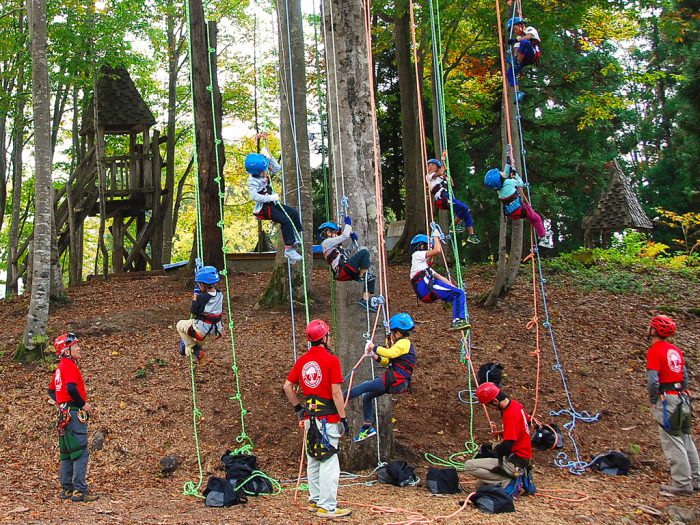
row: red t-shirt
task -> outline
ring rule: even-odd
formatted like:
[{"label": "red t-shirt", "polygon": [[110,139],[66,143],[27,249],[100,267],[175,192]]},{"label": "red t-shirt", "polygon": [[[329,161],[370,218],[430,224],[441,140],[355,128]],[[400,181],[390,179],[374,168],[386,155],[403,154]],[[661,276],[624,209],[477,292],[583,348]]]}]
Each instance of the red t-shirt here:
[{"label": "red t-shirt", "polygon": [[659,383],[678,383],[683,381],[683,369],[685,365],[684,357],[682,351],[672,344],[665,341],[656,341],[649,349],[647,353],[647,370],[657,371],[659,376]]},{"label": "red t-shirt", "polygon": [[56,403],[60,404],[74,401],[67,389],[68,383],[75,383],[79,393],[83,400],[87,402],[86,390],[81,373],[77,365],[73,359],[64,357],[60,361],[58,366],[50,382],[49,389],[55,391],[56,395]]},{"label": "red t-shirt", "polygon": [[523,406],[517,400],[510,400],[510,403],[502,413],[503,427],[503,440],[510,440],[514,441],[512,449],[512,453],[524,459],[529,460],[532,458],[532,448],[529,423],[529,417],[524,410]]},{"label": "red t-shirt", "polygon": [[[314,396],[326,399],[332,399],[332,384],[342,384],[344,380],[339,359],[322,346],[313,346],[306,353],[297,360],[287,378],[289,382],[301,385],[304,396]],[[334,415],[324,416],[327,422],[332,423],[340,421],[340,417],[335,413]]]}]

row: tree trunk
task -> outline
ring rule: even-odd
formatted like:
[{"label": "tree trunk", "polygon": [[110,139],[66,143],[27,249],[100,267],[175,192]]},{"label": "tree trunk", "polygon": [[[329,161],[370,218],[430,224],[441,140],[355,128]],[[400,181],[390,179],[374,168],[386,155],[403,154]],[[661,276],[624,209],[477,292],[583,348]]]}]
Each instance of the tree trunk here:
[{"label": "tree trunk", "polygon": [[24,361],[34,360],[42,355],[47,342],[47,331],[49,307],[51,251],[51,217],[52,213],[51,182],[52,157],[51,152],[51,125],[49,103],[49,87],[46,24],[46,0],[29,0],[27,5],[31,45],[32,69],[32,97],[35,134],[34,138],[35,148],[35,208],[32,277],[31,296],[24,337],[15,355],[16,359]]},{"label": "tree trunk", "polygon": [[177,95],[177,78],[179,58],[178,45],[175,35],[175,15],[173,11],[173,0],[168,0],[166,21],[168,58],[168,94],[166,158],[166,166],[165,187],[166,193],[163,204],[163,264],[171,263],[174,231],[177,225],[173,223],[173,209],[175,185],[175,159],[176,137]]},{"label": "tree trunk", "polygon": [[[311,285],[311,275],[313,260],[313,206],[311,192],[311,176],[307,122],[306,85],[305,62],[302,17],[300,0],[278,0],[277,9],[279,26],[281,123],[280,130],[282,148],[283,170],[286,191],[283,197],[288,205],[295,207],[300,211],[302,224],[306,229],[306,235],[302,235],[304,245],[306,280],[309,293]],[[273,269],[268,286],[259,299],[258,304],[267,308],[289,303],[290,299],[289,282],[287,272],[287,261],[283,254],[284,242],[280,239]],[[302,301],[304,297],[304,282],[301,264],[290,266],[291,270],[292,294],[296,301]]]},{"label": "tree trunk", "polygon": [[[346,189],[355,229],[363,243],[370,249],[375,267],[379,253],[377,236],[378,224],[375,182],[374,145],[379,142],[374,130],[367,49],[368,43],[365,35],[363,5],[362,0],[325,0],[324,5],[325,21],[330,39],[335,32],[335,42],[325,44],[335,51],[328,54],[328,67],[330,72],[338,72],[337,83],[329,82],[329,119],[338,121],[335,111],[340,111],[341,129],[334,129],[333,154],[342,160],[346,181]],[[337,326],[334,344],[344,370],[348,372],[362,354],[367,321],[356,303],[359,291],[356,283],[339,283],[337,287]],[[341,451],[344,469],[372,468],[377,463],[376,439],[354,444],[346,438]],[[393,449],[393,435],[391,423],[391,396],[380,396],[379,403],[380,454],[382,458],[390,457]],[[353,429],[359,429],[361,424],[360,398],[350,403],[348,415]],[[358,369],[354,381],[356,385],[371,377],[369,362],[364,362]],[[331,13],[335,24],[331,28]]]},{"label": "tree trunk", "polygon": [[24,68],[21,68],[18,77],[17,91],[19,96],[13,126],[13,149],[12,208],[9,238],[9,250],[5,296],[18,295],[18,278],[19,258],[18,248],[20,229],[20,216],[22,181],[24,137],[25,120],[24,115],[25,104],[24,89]]},{"label": "tree trunk", "polygon": [[8,169],[7,158],[7,150],[6,146],[7,140],[7,113],[2,113],[0,116],[0,230],[2,229],[7,201],[7,173]]},{"label": "tree trunk", "polygon": [[[201,0],[189,0],[190,11],[191,58],[196,137],[198,156],[198,174],[202,223],[202,238],[204,264],[223,268],[223,231],[219,224],[223,219],[219,203],[219,191],[224,191],[224,169],[225,159],[223,142],[220,141],[222,125],[221,95],[217,78],[216,45],[217,31],[215,22],[206,23]],[[217,179],[217,161],[221,180],[219,185]],[[213,95],[215,112],[212,111],[212,93]],[[207,90],[209,85],[213,91]]]},{"label": "tree trunk", "polygon": [[[66,185],[66,196],[68,208],[69,255],[69,286],[74,286],[81,282],[82,278],[82,255],[83,251],[82,232],[82,224],[76,224],[74,216],[73,195],[73,185],[70,180]],[[79,124],[78,95],[78,87],[74,86],[72,95],[73,105],[72,144],[72,152],[71,173],[73,173],[80,162]]]},{"label": "tree trunk", "polygon": [[411,59],[411,43],[410,20],[407,0],[398,0],[397,5],[397,14],[394,25],[394,38],[396,59],[400,93],[402,142],[406,185],[406,205],[405,226],[401,237],[392,251],[391,257],[395,258],[406,253],[410,245],[410,240],[418,233],[424,233],[427,229],[425,222],[426,204],[423,191],[424,187],[420,137],[418,105],[418,98],[415,69]]}]

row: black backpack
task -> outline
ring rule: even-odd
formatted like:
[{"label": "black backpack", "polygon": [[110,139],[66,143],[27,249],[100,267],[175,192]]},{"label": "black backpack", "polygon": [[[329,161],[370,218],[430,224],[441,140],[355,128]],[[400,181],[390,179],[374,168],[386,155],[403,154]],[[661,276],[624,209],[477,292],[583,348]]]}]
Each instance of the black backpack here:
[{"label": "black backpack", "polygon": [[227,507],[239,504],[243,504],[247,503],[247,496],[241,491],[236,491],[234,486],[228,480],[212,476],[207,483],[207,487],[202,494],[205,496],[205,505],[211,507]]},{"label": "black backpack", "polygon": [[607,475],[627,475],[631,467],[631,461],[625,454],[619,451],[609,451],[608,453],[600,455],[594,458],[589,466]]},{"label": "black backpack", "polygon": [[418,484],[419,480],[416,476],[414,468],[406,461],[399,460],[397,461],[392,461],[377,470],[377,476],[380,483],[390,484],[401,487]]},{"label": "black backpack", "polygon": [[479,384],[486,382],[491,382],[495,384],[499,387],[501,386],[504,367],[500,363],[490,362],[481,365],[477,373],[477,376]]},{"label": "black backpack", "polygon": [[480,446],[479,450],[474,457],[474,459],[487,458],[498,458],[498,456],[494,450],[491,443],[484,443]]},{"label": "black backpack", "polygon": [[269,494],[273,492],[272,482],[257,469],[258,465],[256,455],[237,454],[231,455],[230,451],[226,451],[221,458],[223,464],[227,479],[236,487],[242,490],[249,495]]},{"label": "black backpack", "polygon": [[539,450],[550,450],[554,448],[563,448],[563,435],[561,429],[556,425],[547,425],[547,426],[536,424],[531,436],[531,442],[533,447]]},{"label": "black backpack", "polygon": [[454,494],[461,491],[458,475],[455,468],[450,468],[442,469],[434,467],[429,467],[427,475],[427,480],[426,484],[429,491],[434,494]]},{"label": "black backpack", "polygon": [[476,490],[476,491],[471,497],[470,501],[474,504],[476,508],[485,513],[498,513],[515,512],[515,507],[513,499],[502,487],[495,485],[484,485]]}]

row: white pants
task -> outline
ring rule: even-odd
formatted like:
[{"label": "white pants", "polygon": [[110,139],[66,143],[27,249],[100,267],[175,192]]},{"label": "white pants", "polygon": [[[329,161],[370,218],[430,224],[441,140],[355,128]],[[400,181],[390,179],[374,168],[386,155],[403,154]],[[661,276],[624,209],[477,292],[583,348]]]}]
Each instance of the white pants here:
[{"label": "white pants", "polygon": [[212,334],[206,335],[202,340],[198,340],[188,334],[190,328],[194,326],[196,320],[194,319],[180,320],[176,325],[176,328],[180,336],[185,343],[187,350],[187,356],[191,352],[195,345],[198,345],[202,349],[209,338],[216,337]]},{"label": "white pants", "polygon": [[465,473],[477,478],[477,488],[483,485],[499,485],[503,487],[507,486],[514,478],[517,471],[517,467],[508,461],[504,460],[501,465],[505,473],[499,471],[493,472],[493,469],[499,466],[499,460],[496,458],[479,458],[466,461],[465,466]]},{"label": "white pants", "polygon": [[[323,461],[319,461],[307,455],[307,474],[309,489],[309,502],[316,503],[319,507],[331,512],[336,511],[337,501],[337,494],[340,472],[338,453]],[[341,435],[342,423],[326,423],[326,429],[330,443],[334,447],[338,447],[339,439]],[[316,422],[319,431],[323,432],[323,421],[317,419]],[[305,420],[305,428],[308,430],[309,426],[309,420]]]}]

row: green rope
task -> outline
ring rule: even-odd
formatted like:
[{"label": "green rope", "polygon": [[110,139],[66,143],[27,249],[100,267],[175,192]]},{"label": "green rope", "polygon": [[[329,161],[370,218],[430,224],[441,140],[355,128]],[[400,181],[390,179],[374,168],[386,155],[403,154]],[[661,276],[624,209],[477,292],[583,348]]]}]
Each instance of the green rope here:
[{"label": "green rope", "polygon": [[[273,492],[264,494],[277,495],[281,493],[283,489],[279,481],[269,476],[265,472],[258,470],[254,470],[250,476],[242,481],[235,487],[235,491],[242,489],[246,483],[255,478],[260,478],[268,480],[273,488]],[[253,492],[243,489],[246,494],[251,495],[257,495],[257,493]]]}]

